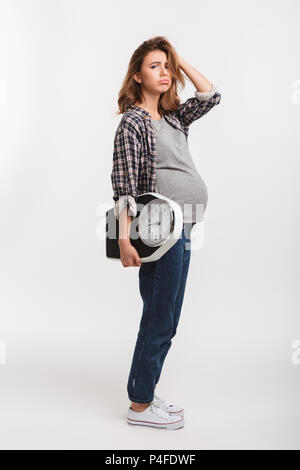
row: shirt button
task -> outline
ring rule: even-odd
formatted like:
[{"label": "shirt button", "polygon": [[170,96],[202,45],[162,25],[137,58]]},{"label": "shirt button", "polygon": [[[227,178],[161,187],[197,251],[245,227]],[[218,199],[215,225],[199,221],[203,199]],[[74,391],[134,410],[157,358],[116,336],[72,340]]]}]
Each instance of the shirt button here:
[{"label": "shirt button", "polygon": [[124,171],[123,174],[125,176],[127,176],[127,171]]}]

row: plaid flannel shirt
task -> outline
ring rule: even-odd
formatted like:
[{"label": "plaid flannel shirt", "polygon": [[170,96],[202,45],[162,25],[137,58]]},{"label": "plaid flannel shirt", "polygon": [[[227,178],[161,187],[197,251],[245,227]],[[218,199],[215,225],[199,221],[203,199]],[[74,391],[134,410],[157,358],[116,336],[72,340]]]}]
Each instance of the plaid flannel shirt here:
[{"label": "plaid flannel shirt", "polygon": [[[128,215],[135,217],[137,212],[137,206],[136,202],[137,196],[147,192],[157,192],[156,185],[156,162],[157,156],[156,139],[156,135],[152,125],[150,113],[144,109],[138,106],[134,106],[124,113],[116,130],[114,140],[113,162],[112,166],[111,179],[113,190],[113,200],[115,201],[114,212],[117,219],[125,206],[129,205]],[[221,96],[213,84],[211,91],[207,92],[203,92],[195,91],[195,97],[188,98],[184,103],[180,104],[178,110],[164,115],[167,122],[180,131],[182,131],[188,140],[189,126],[196,120],[204,115],[220,102]]]}]

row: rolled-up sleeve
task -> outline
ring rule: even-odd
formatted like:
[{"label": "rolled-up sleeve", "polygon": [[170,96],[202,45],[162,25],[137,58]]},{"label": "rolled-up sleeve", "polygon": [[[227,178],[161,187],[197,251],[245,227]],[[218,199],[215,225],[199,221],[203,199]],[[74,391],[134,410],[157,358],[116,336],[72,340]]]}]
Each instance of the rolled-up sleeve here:
[{"label": "rolled-up sleeve", "polygon": [[124,207],[128,205],[128,215],[131,216],[135,217],[137,213],[137,208],[136,201],[132,196],[128,195],[123,195],[125,196],[120,196],[120,197],[115,203],[114,209],[114,213],[117,219],[119,219],[119,217]]},{"label": "rolled-up sleeve", "polygon": [[114,142],[113,161],[111,179],[114,194],[112,195],[115,202],[114,212],[116,217],[119,218],[120,213],[126,205],[129,205],[128,215],[136,216],[137,208],[136,202],[138,182],[139,164],[141,148],[141,143],[136,129],[132,123],[125,121],[116,131]]},{"label": "rolled-up sleeve", "polygon": [[189,126],[196,120],[203,116],[212,109],[215,105],[219,104],[221,99],[221,95],[213,83],[212,88],[209,92],[201,92],[197,90],[195,92],[195,97],[188,98],[184,103],[180,104],[177,113],[176,113],[179,119],[185,126]]},{"label": "rolled-up sleeve", "polygon": [[201,92],[197,90],[195,92],[195,97],[200,101],[209,99],[214,95],[217,90],[214,84],[213,83],[211,91],[205,92]]}]

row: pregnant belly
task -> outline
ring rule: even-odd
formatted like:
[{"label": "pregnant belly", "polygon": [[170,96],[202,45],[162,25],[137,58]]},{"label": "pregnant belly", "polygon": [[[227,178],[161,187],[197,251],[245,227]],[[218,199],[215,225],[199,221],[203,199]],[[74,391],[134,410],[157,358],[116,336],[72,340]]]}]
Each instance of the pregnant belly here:
[{"label": "pregnant belly", "polygon": [[165,169],[158,169],[156,175],[156,186],[157,192],[177,202],[181,206],[184,217],[184,221],[197,221],[201,220],[206,209],[208,198],[207,186],[198,172],[194,172],[191,174],[184,171]]}]

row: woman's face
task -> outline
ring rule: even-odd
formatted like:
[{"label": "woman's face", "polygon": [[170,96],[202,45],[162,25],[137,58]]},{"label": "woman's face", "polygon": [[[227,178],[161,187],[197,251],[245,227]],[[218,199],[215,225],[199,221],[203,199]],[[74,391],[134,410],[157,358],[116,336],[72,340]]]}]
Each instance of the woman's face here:
[{"label": "woman's face", "polygon": [[148,53],[144,58],[142,66],[140,72],[134,75],[135,80],[140,83],[145,90],[150,93],[159,94],[166,92],[170,88],[172,83],[170,70],[168,64],[166,53],[160,50],[155,50]]}]

